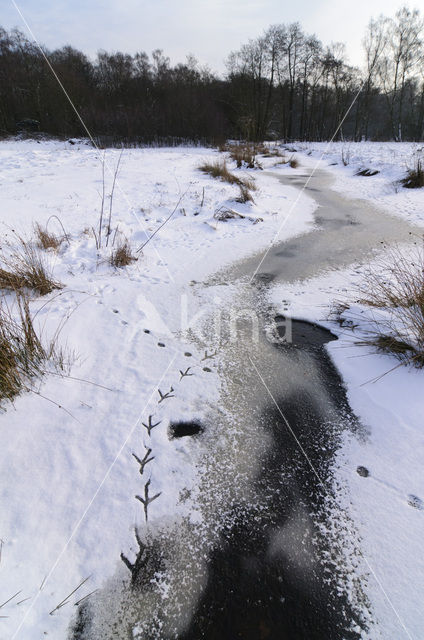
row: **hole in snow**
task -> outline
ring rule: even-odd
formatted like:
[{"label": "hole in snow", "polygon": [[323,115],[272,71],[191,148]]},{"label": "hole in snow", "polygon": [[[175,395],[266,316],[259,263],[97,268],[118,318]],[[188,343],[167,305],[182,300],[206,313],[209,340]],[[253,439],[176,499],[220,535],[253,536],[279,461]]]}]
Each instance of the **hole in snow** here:
[{"label": "hole in snow", "polygon": [[186,436],[191,436],[204,432],[203,426],[199,423],[195,421],[183,421],[181,422],[171,423],[169,427],[169,435],[170,439],[183,437]]},{"label": "hole in snow", "polygon": [[369,475],[369,471],[366,467],[362,466],[358,466],[356,470],[359,475],[363,477],[368,477]]},{"label": "hole in snow", "polygon": [[408,496],[408,504],[413,507],[420,510],[424,510],[424,502],[418,497],[412,494],[411,494],[409,495]]}]

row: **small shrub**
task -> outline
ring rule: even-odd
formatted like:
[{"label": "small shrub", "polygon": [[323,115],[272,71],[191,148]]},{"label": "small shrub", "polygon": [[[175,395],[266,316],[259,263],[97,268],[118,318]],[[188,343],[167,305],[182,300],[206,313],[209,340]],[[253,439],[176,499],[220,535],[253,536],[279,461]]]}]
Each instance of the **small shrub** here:
[{"label": "small shrub", "polygon": [[132,253],[131,247],[127,239],[125,239],[119,243],[117,247],[112,252],[110,260],[111,265],[117,268],[121,268],[127,266],[133,262],[137,261],[137,257],[135,257]]},{"label": "small shrub", "polygon": [[56,289],[62,288],[62,285],[53,279],[45,261],[44,257],[36,245],[29,243],[18,237],[20,244],[19,249],[9,257],[2,256],[4,267],[0,266],[0,289],[19,291],[26,288],[36,291],[41,295],[45,295]]},{"label": "small shrub", "polygon": [[289,166],[294,169],[298,167],[299,165],[299,163],[296,158],[291,158],[289,161]]},{"label": "small shrub", "polygon": [[421,159],[417,159],[413,168],[408,169],[406,177],[401,180],[402,185],[407,188],[419,188],[424,187],[424,171],[422,161]]},{"label": "small shrub", "polygon": [[38,222],[34,226],[34,230],[37,242],[37,246],[42,249],[47,250],[51,249],[56,252],[58,251],[64,239],[63,237],[60,237],[48,231],[46,226],[44,229]]}]

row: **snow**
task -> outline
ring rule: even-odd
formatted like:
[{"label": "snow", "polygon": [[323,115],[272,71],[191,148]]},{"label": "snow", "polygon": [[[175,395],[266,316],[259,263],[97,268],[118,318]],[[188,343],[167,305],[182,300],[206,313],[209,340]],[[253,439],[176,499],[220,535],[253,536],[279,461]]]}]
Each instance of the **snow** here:
[{"label": "snow", "polygon": [[[243,205],[235,201],[239,189],[206,176],[197,169],[203,161],[217,157],[217,151],[196,148],[124,150],[113,201],[113,222],[137,249],[170,214],[183,196],[174,215],[142,252],[139,261],[120,271],[106,263],[111,249],[103,247],[98,254],[91,228],[97,228],[101,201],[103,155],[82,142],[75,145],[59,142],[5,141],[0,144],[3,235],[6,253],[17,245],[15,232],[29,239],[35,221],[61,233],[57,215],[69,237],[58,253],[47,256],[55,277],[65,288],[30,303],[37,323],[46,339],[61,326],[59,342],[74,359],[69,378],[48,374],[34,393],[21,395],[0,417],[0,465],[2,472],[0,498],[2,554],[1,561],[0,604],[18,594],[0,610],[0,638],[64,637],[76,603],[121,568],[120,553],[135,549],[134,526],[144,523],[143,506],[134,496],[144,496],[145,481],[150,478],[150,495],[162,493],[148,508],[151,525],[184,515],[198,517],[191,501],[182,499],[196,484],[196,462],[204,452],[197,438],[168,439],[169,420],[201,419],[207,424],[208,409],[218,401],[219,382],[217,357],[204,360],[204,351],[191,340],[186,325],[210,312],[215,304],[212,293],[199,299],[193,293],[193,285],[220,268],[270,243],[298,195],[294,188],[281,189],[275,180],[258,172],[254,203]],[[302,195],[302,207],[286,221],[283,238],[303,232],[313,225],[314,201]],[[113,175],[121,151],[106,151],[106,195],[110,193]],[[218,222],[212,215],[221,207],[229,207],[252,218]],[[142,459],[148,446],[154,457],[142,478],[132,452]],[[156,424],[149,438],[143,425],[151,414]],[[49,615],[84,579],[89,578],[63,606]],[[173,387],[172,397],[159,402],[158,388],[164,394]],[[192,376],[179,377],[189,366]],[[105,216],[110,209],[106,199]]]},{"label": "snow", "polygon": [[[169,421],[198,419],[206,424],[220,393],[219,356],[206,358],[196,323],[187,331],[188,321],[208,317],[232,298],[232,287],[210,287],[195,295],[195,287],[225,265],[267,248],[281,228],[280,241],[308,231],[313,226],[314,200],[259,171],[234,170],[240,175],[255,176],[254,203],[236,203],[237,188],[203,175],[197,168],[203,161],[218,158],[217,152],[203,148],[124,150],[113,202],[113,223],[136,249],[164,222],[182,198],[173,216],[129,267],[117,271],[107,263],[110,247],[97,251],[91,228],[97,229],[101,199],[103,154],[79,140],[74,146],[64,142],[4,141],[0,143],[0,182],[3,198],[1,237],[15,247],[15,231],[29,238],[34,221],[59,231],[57,215],[70,238],[57,254],[48,254],[54,275],[65,287],[44,298],[34,298],[30,305],[47,340],[65,320],[58,339],[74,357],[69,376],[46,375],[34,393],[23,394],[0,415],[0,540],[0,603],[18,595],[0,609],[0,639],[64,638],[76,602],[121,570],[120,552],[134,559],[134,526],[144,524],[142,504],[133,496],[143,496],[145,481],[151,479],[151,494],[162,493],[148,508],[151,527],[182,517],[199,518],[194,499],[187,498],[199,483],[199,462],[205,451],[201,438],[168,439]],[[306,282],[271,287],[268,298],[276,308],[295,316],[320,322],[340,337],[327,347],[346,384],[350,404],[364,426],[363,437],[346,436],[335,463],[339,505],[350,515],[358,532],[368,580],[367,592],[376,622],[366,640],[423,637],[423,509],[419,499],[424,500],[422,404],[423,371],[401,367],[384,376],[398,362],[355,343],[367,320],[355,331],[338,325],[328,318],[332,300],[345,299],[364,275],[364,265],[353,265],[346,270],[324,273]],[[418,225],[424,226],[424,190],[407,190],[397,184],[421,145],[381,143],[298,143],[299,172],[314,167],[324,152],[321,167],[333,172],[334,188],[349,197],[363,198]],[[106,191],[109,195],[120,150],[106,150]],[[212,215],[222,206],[248,217],[219,223]],[[142,459],[148,446],[154,457],[142,477],[132,452]],[[280,173],[294,171],[270,158],[263,161],[264,167]],[[381,171],[374,178],[354,175],[364,167]],[[49,615],[85,578],[89,578],[61,608]],[[144,426],[150,414],[156,426],[149,437]],[[362,478],[355,469],[364,465],[371,475]],[[157,401],[172,388],[172,398]],[[194,375],[180,378],[188,366]],[[342,149],[350,164],[341,164]],[[364,309],[355,307],[357,317]]]},{"label": "snow", "polygon": [[[415,166],[416,161],[424,158],[424,143],[382,143],[365,142],[300,143],[295,146],[302,154],[302,161],[312,167],[318,162],[321,168],[330,170],[335,180],[333,188],[348,197],[370,200],[378,207],[419,226],[424,226],[423,198],[421,189],[406,189],[398,182],[405,177],[407,170]],[[364,169],[378,170],[379,174],[372,176],[357,176],[357,172]],[[343,160],[348,163],[345,167]]]}]

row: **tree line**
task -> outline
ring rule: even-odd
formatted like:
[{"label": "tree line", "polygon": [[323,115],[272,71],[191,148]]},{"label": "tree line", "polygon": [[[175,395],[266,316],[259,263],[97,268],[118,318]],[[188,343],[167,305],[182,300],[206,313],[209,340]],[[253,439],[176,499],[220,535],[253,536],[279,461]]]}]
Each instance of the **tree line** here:
[{"label": "tree line", "polygon": [[[336,139],[422,140],[424,136],[424,68],[423,21],[419,11],[402,7],[392,19],[382,16],[370,21],[363,39],[364,65],[362,69],[349,65],[344,45],[337,42],[325,47],[315,35],[306,34],[298,23],[273,25],[261,36],[248,42],[228,56],[226,75],[220,77],[198,63],[194,56],[188,56],[186,62],[172,65],[161,49],[155,50],[150,57],[144,51],[131,55],[125,53],[100,51],[93,62],[82,52],[70,46],[51,51],[42,49],[87,127],[94,136],[109,142],[144,143],[177,140],[215,142],[229,138],[255,140],[278,138],[286,140],[327,140],[336,134]],[[5,136],[30,127],[52,135],[68,137],[86,135],[81,122],[60,87],[39,48],[18,30],[7,31],[0,27],[0,131]]]}]

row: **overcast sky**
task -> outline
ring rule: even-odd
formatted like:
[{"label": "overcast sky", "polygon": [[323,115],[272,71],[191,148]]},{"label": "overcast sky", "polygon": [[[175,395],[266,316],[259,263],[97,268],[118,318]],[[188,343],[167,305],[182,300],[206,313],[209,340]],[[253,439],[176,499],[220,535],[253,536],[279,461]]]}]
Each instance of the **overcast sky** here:
[{"label": "overcast sky", "polygon": [[[163,49],[173,63],[185,60],[187,54],[192,53],[203,63],[220,72],[225,71],[224,61],[229,52],[237,49],[250,38],[255,38],[271,24],[299,21],[307,33],[314,33],[326,44],[337,41],[346,42],[350,63],[361,64],[361,40],[369,18],[380,14],[391,15],[403,4],[401,0],[194,0],[15,0],[37,39],[51,49],[68,43],[94,57],[98,49],[119,50],[131,53],[142,50],[148,53],[157,48]],[[0,0],[2,8],[0,23],[5,28],[18,27],[25,32],[25,27],[11,0]]]}]

